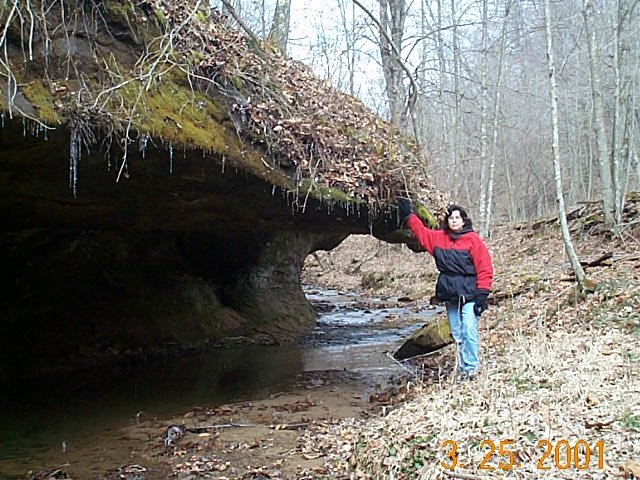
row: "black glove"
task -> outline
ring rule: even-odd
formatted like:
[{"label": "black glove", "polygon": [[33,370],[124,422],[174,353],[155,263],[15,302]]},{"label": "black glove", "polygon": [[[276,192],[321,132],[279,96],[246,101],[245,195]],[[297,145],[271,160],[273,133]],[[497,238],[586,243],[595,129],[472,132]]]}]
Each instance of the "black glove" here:
[{"label": "black glove", "polygon": [[412,205],[410,201],[410,200],[400,197],[398,199],[397,197],[397,202],[401,219],[402,219],[403,222],[413,211]]},{"label": "black glove", "polygon": [[480,317],[483,312],[487,309],[488,305],[488,300],[489,290],[480,289],[475,294],[475,299],[474,312],[477,317]]}]

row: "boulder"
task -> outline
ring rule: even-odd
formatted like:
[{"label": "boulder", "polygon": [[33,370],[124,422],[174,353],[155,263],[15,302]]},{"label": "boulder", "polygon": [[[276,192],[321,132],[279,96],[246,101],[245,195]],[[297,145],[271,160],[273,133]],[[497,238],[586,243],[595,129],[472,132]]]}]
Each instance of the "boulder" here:
[{"label": "boulder", "polygon": [[413,357],[430,353],[438,350],[453,342],[447,317],[442,315],[434,317],[427,323],[411,335],[394,354],[394,359],[403,360]]}]

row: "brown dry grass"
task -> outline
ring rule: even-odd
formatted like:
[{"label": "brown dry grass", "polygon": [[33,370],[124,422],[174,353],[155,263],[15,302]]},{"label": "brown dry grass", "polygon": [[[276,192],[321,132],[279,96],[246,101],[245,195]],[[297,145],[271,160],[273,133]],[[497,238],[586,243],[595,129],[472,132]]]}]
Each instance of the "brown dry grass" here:
[{"label": "brown dry grass", "polygon": [[[488,243],[496,267],[495,294],[518,293],[491,307],[481,320],[481,352],[484,364],[479,380],[455,384],[442,366],[454,355],[449,348],[426,360],[412,361],[412,367],[428,375],[418,375],[411,381],[413,396],[393,410],[383,409],[377,417],[345,420],[305,434],[300,441],[325,453],[332,478],[399,479],[489,478],[563,479],[640,478],[640,247],[638,231],[631,224],[615,239],[601,233],[573,235],[580,259],[590,261],[609,251],[614,253],[612,264],[587,269],[586,274],[599,284],[594,294],[576,302],[568,263],[558,228],[551,224],[539,229],[506,227],[497,228]],[[371,293],[392,296],[433,289],[435,269],[428,254],[415,254],[405,247],[384,245],[369,237],[351,237],[330,254],[319,253],[324,269],[312,257],[306,262],[304,282],[345,289],[363,290],[363,278],[374,272],[385,273],[388,282]],[[453,471],[441,467],[451,446],[442,445],[447,438],[457,445],[458,464]],[[571,446],[580,445],[576,458],[584,470],[577,469],[572,458],[570,469],[559,469],[567,463],[564,440]],[[501,470],[497,464],[509,465],[509,454],[500,456],[498,450],[501,440],[505,449],[513,452],[513,465]],[[552,451],[548,458],[543,458],[542,440],[551,441]],[[604,442],[603,465],[598,465],[597,442]],[[586,464],[585,441],[590,447],[590,463]],[[487,457],[490,441],[497,447],[495,453]],[[493,470],[479,468],[484,458]],[[553,454],[558,443],[559,458]]]}]

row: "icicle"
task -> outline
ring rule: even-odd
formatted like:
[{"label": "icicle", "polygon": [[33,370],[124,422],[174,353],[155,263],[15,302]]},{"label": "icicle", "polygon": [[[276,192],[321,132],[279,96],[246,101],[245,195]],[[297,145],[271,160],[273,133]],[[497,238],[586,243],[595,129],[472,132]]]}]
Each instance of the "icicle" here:
[{"label": "icicle", "polygon": [[1,127],[4,128],[5,126],[5,116],[4,112],[1,112],[0,115],[1,123]]},{"label": "icicle", "polygon": [[26,137],[26,133],[27,129],[26,119],[23,117],[22,116],[23,133],[23,137]]},{"label": "icicle", "polygon": [[224,155],[222,157],[221,171],[224,175],[225,167],[225,161],[226,159]]},{"label": "icicle", "polygon": [[145,159],[147,146],[149,137],[145,132],[138,137],[138,147],[143,159]]},{"label": "icicle", "polygon": [[171,142],[168,149],[169,153],[170,166],[170,170],[169,170],[172,175],[173,171],[173,147]]},{"label": "icicle", "polygon": [[78,197],[77,196],[77,174],[78,162],[80,155],[81,151],[80,146],[80,136],[77,130],[73,129],[71,132],[70,141],[70,178],[69,176],[70,188],[72,189],[74,198]]},{"label": "icicle", "polygon": [[276,191],[276,187],[274,184],[272,187],[272,196],[275,196]]}]

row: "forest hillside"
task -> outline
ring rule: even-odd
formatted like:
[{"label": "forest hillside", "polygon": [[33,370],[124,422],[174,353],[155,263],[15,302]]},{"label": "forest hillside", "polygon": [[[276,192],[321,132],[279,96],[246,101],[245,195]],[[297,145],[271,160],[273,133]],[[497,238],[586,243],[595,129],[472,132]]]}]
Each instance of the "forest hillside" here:
[{"label": "forest hillside", "polygon": [[[455,354],[452,345],[432,355],[407,361],[408,383],[395,390],[379,417],[343,420],[325,428],[321,434],[308,434],[308,440],[332,460],[325,463],[333,478],[418,479],[455,478],[469,479],[510,478],[588,479],[601,478],[640,478],[640,229],[638,196],[631,196],[627,204],[625,225],[616,237],[602,230],[599,203],[582,203],[570,211],[570,225],[577,252],[589,279],[596,283],[594,294],[577,297],[557,220],[551,217],[524,225],[506,225],[495,228],[488,242],[496,270],[493,302],[480,322],[482,372],[477,380],[454,384],[452,377]],[[304,281],[318,285],[362,289],[377,295],[428,297],[432,292],[436,272],[428,253],[414,253],[403,246],[390,246],[364,236],[352,236],[334,251],[308,258]]]}]

